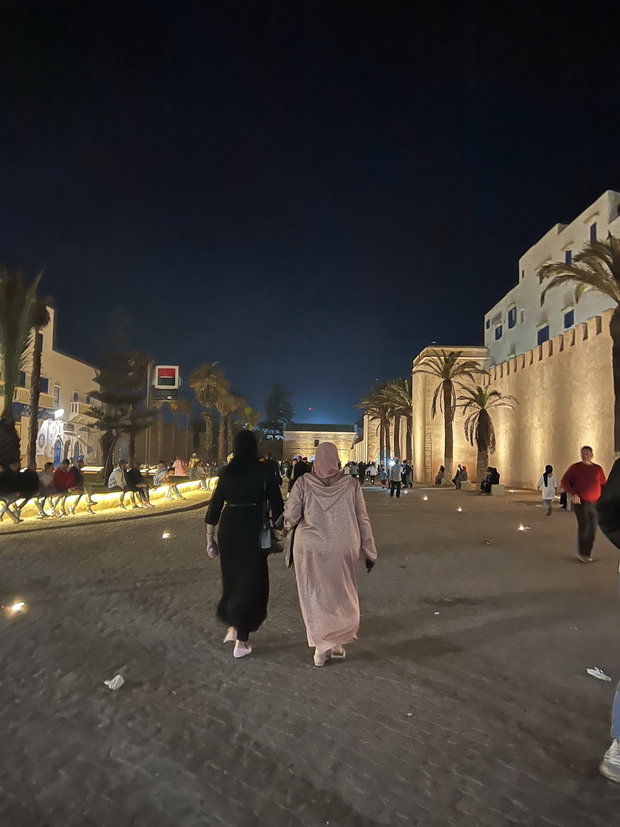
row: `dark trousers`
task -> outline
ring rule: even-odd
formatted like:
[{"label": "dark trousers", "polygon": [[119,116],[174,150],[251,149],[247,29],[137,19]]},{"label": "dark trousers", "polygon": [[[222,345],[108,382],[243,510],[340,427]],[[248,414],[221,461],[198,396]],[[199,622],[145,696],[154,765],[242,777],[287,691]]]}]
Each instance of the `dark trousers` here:
[{"label": "dark trousers", "polygon": [[578,554],[582,557],[589,557],[593,547],[596,535],[597,527],[597,515],[595,503],[582,501],[580,504],[573,505],[578,525]]},{"label": "dark trousers", "polygon": [[396,492],[396,497],[400,499],[401,486],[401,482],[390,481],[390,497],[393,497],[395,490]]}]

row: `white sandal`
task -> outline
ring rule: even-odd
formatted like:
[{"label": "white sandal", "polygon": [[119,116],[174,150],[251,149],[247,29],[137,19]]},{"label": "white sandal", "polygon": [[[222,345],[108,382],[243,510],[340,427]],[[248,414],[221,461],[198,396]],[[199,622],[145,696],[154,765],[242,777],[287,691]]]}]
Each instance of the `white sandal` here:
[{"label": "white sandal", "polygon": [[315,667],[323,667],[327,660],[329,655],[329,651],[323,653],[319,653],[316,649],[313,658],[313,662]]},{"label": "white sandal", "polygon": [[330,649],[330,654],[331,658],[340,660],[344,660],[346,657],[346,652],[343,645]]}]

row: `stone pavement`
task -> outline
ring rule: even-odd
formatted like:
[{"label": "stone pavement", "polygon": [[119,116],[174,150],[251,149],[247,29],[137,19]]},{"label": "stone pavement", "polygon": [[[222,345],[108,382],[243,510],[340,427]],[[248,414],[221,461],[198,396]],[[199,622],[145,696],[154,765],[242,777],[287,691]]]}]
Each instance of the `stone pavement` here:
[{"label": "stone pavement", "polygon": [[[608,720],[614,685],[587,676],[585,667],[596,666],[619,678],[617,554],[603,537],[597,543],[598,564],[585,566],[574,561],[574,516],[557,512],[548,520],[533,495],[514,494],[500,500],[447,490],[415,490],[395,501],[381,490],[366,490],[381,561],[370,575],[359,571],[363,615],[361,635],[345,662],[314,670],[304,639],[292,574],[273,557],[270,619],[254,638],[255,654],[234,662],[213,614],[219,586],[217,563],[204,559],[202,512],[194,511],[155,518],[1,537],[2,604],[23,600],[29,611],[0,617],[2,761],[0,765],[0,827],[189,827],[226,825],[232,827],[372,827],[376,825],[586,827],[616,823],[620,809],[620,788],[597,775],[597,763],[609,743]],[[126,684],[114,693],[102,683],[120,672]]]}]

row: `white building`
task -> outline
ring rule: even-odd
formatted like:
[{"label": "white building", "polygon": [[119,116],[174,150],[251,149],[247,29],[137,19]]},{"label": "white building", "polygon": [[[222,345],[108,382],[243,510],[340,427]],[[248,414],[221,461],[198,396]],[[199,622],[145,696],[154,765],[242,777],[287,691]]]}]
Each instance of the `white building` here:
[{"label": "white building", "polygon": [[568,225],[557,224],[519,259],[519,283],[485,315],[484,342],[489,351],[489,365],[497,365],[525,352],[580,324],[614,306],[614,302],[598,292],[586,293],[576,305],[574,299],[574,287],[555,288],[546,295],[545,304],[541,306],[541,293],[548,282],[540,283],[537,273],[543,265],[559,261],[570,261],[591,239],[606,239],[608,233],[620,238],[620,193],[609,190]]},{"label": "white building", "polygon": [[[95,368],[87,364],[62,353],[55,348],[56,310],[49,308],[50,322],[43,330],[41,393],[39,407],[39,425],[37,437],[37,462],[40,467],[47,461],[53,461],[56,466],[63,458],[76,459],[83,455],[87,464],[97,463],[98,457],[98,433],[87,426],[95,421],[86,413],[91,405],[90,393],[98,388],[94,382]],[[31,354],[20,377],[20,386],[16,389],[13,408],[18,432],[21,440],[22,464],[24,464],[27,451],[30,407],[30,367],[32,360]],[[4,389],[0,385],[0,398]]]}]

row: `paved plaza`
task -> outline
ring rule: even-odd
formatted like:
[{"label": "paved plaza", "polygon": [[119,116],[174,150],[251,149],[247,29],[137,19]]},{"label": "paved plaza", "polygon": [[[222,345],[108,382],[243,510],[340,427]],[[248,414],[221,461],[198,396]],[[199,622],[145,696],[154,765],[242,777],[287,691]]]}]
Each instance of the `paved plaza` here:
[{"label": "paved plaza", "polygon": [[[596,541],[596,564],[585,566],[575,561],[575,517],[557,511],[547,519],[536,495],[519,492],[495,499],[450,490],[416,489],[393,501],[384,490],[365,490],[381,559],[370,575],[359,569],[363,619],[360,637],[345,662],[313,669],[300,617],[293,576],[276,556],[271,560],[272,592],[269,621],[253,639],[255,654],[238,662],[220,642],[223,631],[213,616],[219,585],[218,565],[203,556],[203,511],[153,515],[149,518],[0,536],[3,605],[23,601],[29,610],[0,616],[2,764],[0,774],[0,827],[218,827],[373,827],[377,825],[464,827],[516,825],[578,827],[616,824],[620,810],[620,788],[597,775],[597,764],[609,743],[609,709],[620,670],[620,600],[617,595],[618,554],[602,536]],[[120,672],[126,682],[117,692],[102,683]],[[609,684],[585,672],[595,665],[615,679]]]}]

